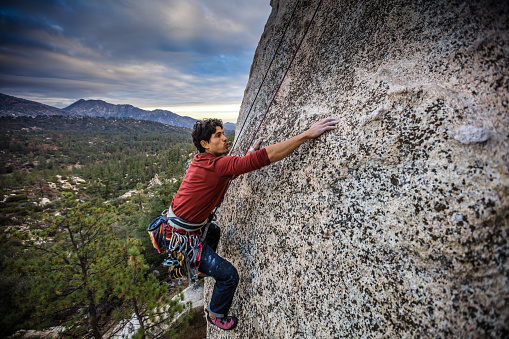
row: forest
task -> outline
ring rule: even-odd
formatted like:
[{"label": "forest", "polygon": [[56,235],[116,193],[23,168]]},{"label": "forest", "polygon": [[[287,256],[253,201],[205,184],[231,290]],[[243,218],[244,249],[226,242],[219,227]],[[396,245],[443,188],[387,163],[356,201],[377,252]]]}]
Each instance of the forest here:
[{"label": "forest", "polygon": [[146,231],[147,225],[169,205],[180,184],[186,167],[196,152],[190,137],[190,130],[142,120],[110,118],[40,116],[36,117],[0,118],[0,222],[2,245],[0,251],[0,337],[11,336],[19,330],[57,328],[62,337],[108,338],[112,336],[115,328],[134,313],[142,320],[138,338],[176,336],[186,325],[187,318],[177,327],[163,333],[155,332],[158,324],[170,321],[183,307],[169,298],[167,274],[156,277],[154,270],[165,272],[161,264],[163,257],[153,249]]}]

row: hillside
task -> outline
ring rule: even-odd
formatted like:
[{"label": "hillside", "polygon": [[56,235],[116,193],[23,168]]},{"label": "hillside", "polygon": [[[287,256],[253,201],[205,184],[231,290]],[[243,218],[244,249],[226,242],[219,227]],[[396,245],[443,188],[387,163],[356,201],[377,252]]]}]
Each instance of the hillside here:
[{"label": "hillside", "polygon": [[31,116],[33,117],[39,115],[62,115],[66,116],[70,114],[64,111],[57,108],[32,101],[27,100],[7,95],[0,93],[0,116],[10,116],[14,117],[23,116]]},{"label": "hillside", "polygon": [[[304,131],[314,122],[328,116],[339,120],[338,127],[315,140],[308,141],[286,159],[233,180],[221,208],[219,220],[224,236],[218,251],[238,269],[240,280],[230,313],[240,318],[238,328],[228,333],[209,327],[208,338],[501,338],[509,336],[509,170],[509,116],[508,112],[509,74],[509,3],[505,1],[341,1],[331,0],[295,1],[271,1],[272,11],[254,58],[238,122],[236,154],[242,154],[262,120],[267,107],[295,53],[295,59],[257,135],[267,137],[267,144],[275,144]],[[207,301],[214,282],[207,282]],[[300,48],[299,43],[310,23],[310,28]],[[313,21],[313,12],[321,4]]]},{"label": "hillside", "polygon": [[146,133],[144,132],[157,133],[174,133],[189,136],[192,130],[185,128],[172,126],[152,121],[127,118],[111,118],[80,116],[80,117],[43,116],[29,117],[23,116],[21,117],[0,117],[0,132],[5,133],[8,131],[13,131],[26,129],[39,130],[64,131],[72,131],[76,133],[88,132],[91,133],[110,132],[114,133],[127,132]]},{"label": "hillside", "polygon": [[[137,161],[143,163],[137,169],[137,176],[143,179],[166,170],[164,166],[150,162],[147,151],[151,150],[151,156],[159,158],[168,152],[172,144],[185,144],[192,152],[190,130],[149,121],[124,118],[73,117],[51,116],[38,116],[36,117],[0,117],[0,174],[15,173],[25,180],[20,171],[31,172],[48,169],[56,170],[68,168],[76,170],[83,177],[83,165],[88,164],[89,168],[96,167],[95,172],[104,172],[100,168],[115,166],[125,167],[121,170],[108,170],[119,188],[124,189],[131,188],[132,179],[126,180],[126,168],[133,164],[129,156],[137,156]],[[9,182],[9,177],[3,177],[2,181]],[[63,169],[59,174],[66,174]],[[112,164],[111,159],[115,159]],[[8,187],[13,185],[3,185]]]}]

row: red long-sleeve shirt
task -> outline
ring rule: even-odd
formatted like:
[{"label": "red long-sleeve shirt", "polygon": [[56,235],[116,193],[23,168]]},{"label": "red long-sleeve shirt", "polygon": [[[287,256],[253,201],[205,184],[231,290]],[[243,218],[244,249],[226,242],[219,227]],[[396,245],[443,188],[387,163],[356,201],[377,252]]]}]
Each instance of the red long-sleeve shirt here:
[{"label": "red long-sleeve shirt", "polygon": [[190,222],[198,223],[207,219],[210,214],[219,202],[225,193],[229,182],[234,175],[237,176],[258,169],[271,164],[265,149],[261,149],[243,157],[230,156],[220,157],[215,156],[206,152],[197,154],[190,165],[179,189],[172,201],[171,206],[175,215]]}]

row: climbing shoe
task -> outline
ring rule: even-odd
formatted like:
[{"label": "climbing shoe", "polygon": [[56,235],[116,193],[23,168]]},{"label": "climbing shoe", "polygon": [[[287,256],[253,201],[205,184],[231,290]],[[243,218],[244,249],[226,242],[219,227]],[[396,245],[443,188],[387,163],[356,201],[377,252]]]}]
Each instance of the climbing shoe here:
[{"label": "climbing shoe", "polygon": [[227,316],[223,318],[216,317],[212,315],[209,314],[208,310],[205,309],[205,311],[208,322],[224,330],[232,330],[237,326],[238,320],[236,317],[232,316]]}]

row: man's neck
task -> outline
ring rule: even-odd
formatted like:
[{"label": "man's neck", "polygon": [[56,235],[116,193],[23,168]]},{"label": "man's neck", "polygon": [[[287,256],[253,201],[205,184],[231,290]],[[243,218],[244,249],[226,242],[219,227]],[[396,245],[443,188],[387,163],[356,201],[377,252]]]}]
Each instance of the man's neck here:
[{"label": "man's neck", "polygon": [[206,151],[204,152],[214,156],[215,157],[219,157],[223,155],[224,154],[215,154],[211,152],[207,151],[209,150],[204,150]]}]

